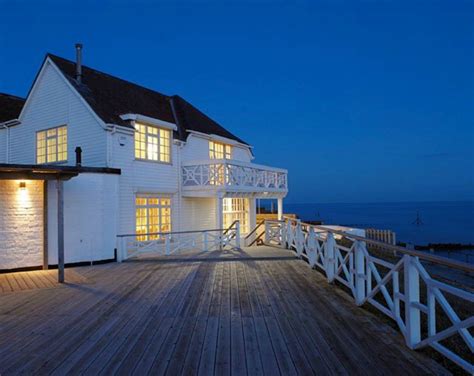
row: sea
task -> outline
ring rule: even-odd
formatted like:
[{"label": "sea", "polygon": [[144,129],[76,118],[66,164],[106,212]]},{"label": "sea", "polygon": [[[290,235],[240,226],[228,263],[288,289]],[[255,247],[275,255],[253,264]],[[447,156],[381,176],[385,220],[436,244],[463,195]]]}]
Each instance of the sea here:
[{"label": "sea", "polygon": [[[325,224],[334,224],[360,228],[371,228],[392,230],[396,233],[397,241],[418,245],[427,245],[431,243],[447,243],[474,244],[474,201],[462,201],[458,202],[448,202],[364,203],[308,203],[296,204],[284,203],[284,212],[297,214],[300,219],[307,220],[321,221]],[[474,263],[474,248],[452,253],[437,251],[436,254],[448,256],[467,262]]]}]

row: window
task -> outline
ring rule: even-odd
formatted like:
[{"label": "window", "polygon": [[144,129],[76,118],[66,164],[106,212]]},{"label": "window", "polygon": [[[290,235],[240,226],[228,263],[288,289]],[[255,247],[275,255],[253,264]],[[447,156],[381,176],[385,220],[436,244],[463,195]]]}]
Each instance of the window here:
[{"label": "window", "polygon": [[232,149],[231,145],[229,145],[213,141],[209,141],[209,155],[210,159],[231,159],[231,155]]},{"label": "window", "polygon": [[37,132],[36,135],[36,162],[39,164],[67,161],[67,126],[62,126]]},{"label": "window", "polygon": [[224,228],[229,228],[235,220],[239,220],[242,233],[249,233],[248,214],[248,199],[242,198],[223,198],[223,222]]},{"label": "window", "polygon": [[138,241],[155,240],[160,238],[159,235],[145,235],[152,233],[167,232],[171,232],[171,199],[166,197],[144,196],[136,197],[136,232]]},{"label": "window", "polygon": [[155,161],[167,163],[170,163],[171,159],[171,130],[135,123],[136,132],[135,133],[135,158],[145,160]]}]

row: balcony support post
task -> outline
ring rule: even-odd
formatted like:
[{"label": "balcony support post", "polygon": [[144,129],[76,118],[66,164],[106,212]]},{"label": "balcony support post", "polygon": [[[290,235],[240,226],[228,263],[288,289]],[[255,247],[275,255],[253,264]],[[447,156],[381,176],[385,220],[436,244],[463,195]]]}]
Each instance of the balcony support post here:
[{"label": "balcony support post", "polygon": [[278,220],[282,220],[283,216],[283,197],[282,199],[281,197],[277,199],[277,206]]}]

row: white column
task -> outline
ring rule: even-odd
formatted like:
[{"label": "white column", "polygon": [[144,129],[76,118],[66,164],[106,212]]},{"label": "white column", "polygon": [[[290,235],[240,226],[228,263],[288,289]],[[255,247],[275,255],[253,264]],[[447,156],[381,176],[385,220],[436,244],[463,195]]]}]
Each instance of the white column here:
[{"label": "white column", "polygon": [[216,198],[216,228],[221,229],[223,228],[223,199],[221,195],[219,194]]},{"label": "white column", "polygon": [[278,220],[282,220],[283,218],[283,198],[278,198],[277,201],[278,208],[277,210],[278,216]]}]

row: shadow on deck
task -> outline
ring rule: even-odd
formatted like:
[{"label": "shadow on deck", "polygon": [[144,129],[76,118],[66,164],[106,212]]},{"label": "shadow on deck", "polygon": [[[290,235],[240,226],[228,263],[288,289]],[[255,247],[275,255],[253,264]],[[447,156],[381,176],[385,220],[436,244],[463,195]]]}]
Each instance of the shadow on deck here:
[{"label": "shadow on deck", "polygon": [[231,374],[361,374],[368,375],[405,374],[447,374],[445,370],[432,360],[405,347],[401,336],[370,313],[353,305],[344,293],[327,284],[323,277],[287,251],[267,246],[236,252],[196,254],[150,258],[136,261],[73,269],[92,282],[84,286],[64,286],[59,288],[26,291],[0,296],[0,374],[33,373],[64,374],[68,373],[109,374]]}]

